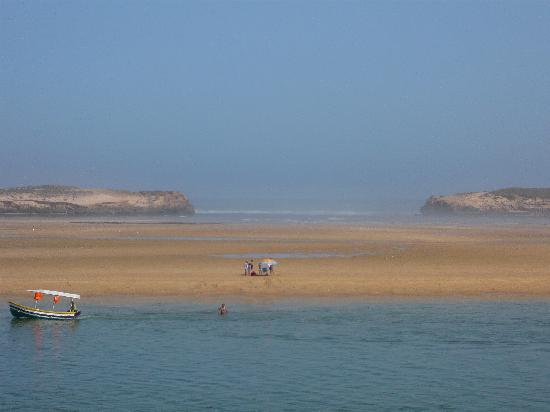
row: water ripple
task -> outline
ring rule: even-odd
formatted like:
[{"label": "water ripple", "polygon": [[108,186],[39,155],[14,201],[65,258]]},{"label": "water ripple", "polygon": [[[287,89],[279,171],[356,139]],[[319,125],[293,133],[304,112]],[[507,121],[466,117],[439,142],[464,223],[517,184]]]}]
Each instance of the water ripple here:
[{"label": "water ripple", "polygon": [[437,302],[411,303],[382,302],[368,304],[298,305],[282,304],[269,306],[234,304],[227,318],[220,318],[213,307],[196,304],[167,304],[105,307],[84,304],[85,317],[73,322],[11,320],[7,311],[0,316],[0,410],[32,410],[38,405],[47,410],[234,410],[239,411],[274,410],[547,410],[550,400],[547,389],[550,385],[550,339],[549,304],[545,302]]}]

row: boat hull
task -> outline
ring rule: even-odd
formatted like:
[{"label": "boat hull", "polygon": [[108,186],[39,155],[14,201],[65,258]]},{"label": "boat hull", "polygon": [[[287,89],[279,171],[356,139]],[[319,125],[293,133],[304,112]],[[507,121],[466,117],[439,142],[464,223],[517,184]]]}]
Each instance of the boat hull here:
[{"label": "boat hull", "polygon": [[30,307],[13,302],[9,302],[10,311],[12,315],[16,318],[48,319],[59,320],[70,320],[78,318],[80,314],[80,311],[74,312],[59,312],[39,309]]}]

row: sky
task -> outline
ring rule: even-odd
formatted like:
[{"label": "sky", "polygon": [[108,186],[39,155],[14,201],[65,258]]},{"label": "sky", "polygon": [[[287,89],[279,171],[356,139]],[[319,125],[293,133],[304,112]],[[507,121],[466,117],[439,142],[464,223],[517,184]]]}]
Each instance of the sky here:
[{"label": "sky", "polygon": [[402,206],[415,207],[430,195],[494,189],[513,186],[550,187],[550,2],[546,1],[154,1],[0,1],[0,187],[57,184],[137,190],[180,190],[199,208],[293,207],[370,209]]}]

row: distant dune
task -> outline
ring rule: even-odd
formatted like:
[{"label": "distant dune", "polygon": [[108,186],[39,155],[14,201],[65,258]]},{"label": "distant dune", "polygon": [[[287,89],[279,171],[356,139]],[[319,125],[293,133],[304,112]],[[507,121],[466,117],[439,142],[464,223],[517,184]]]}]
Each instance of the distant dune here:
[{"label": "distant dune", "polygon": [[24,214],[55,215],[59,214],[78,215],[134,215],[145,214],[149,215],[168,214],[180,214],[187,215],[194,214],[194,208],[187,198],[181,193],[174,191],[148,191],[134,192],[121,190],[99,189],[86,189],[69,186],[47,186],[32,186],[4,189],[0,189],[0,213],[6,214],[10,213]]},{"label": "distant dune", "polygon": [[423,214],[450,214],[473,215],[514,215],[539,216],[550,217],[550,188],[508,188],[490,192],[478,192],[462,193],[446,196],[432,196],[428,198],[421,210]]}]

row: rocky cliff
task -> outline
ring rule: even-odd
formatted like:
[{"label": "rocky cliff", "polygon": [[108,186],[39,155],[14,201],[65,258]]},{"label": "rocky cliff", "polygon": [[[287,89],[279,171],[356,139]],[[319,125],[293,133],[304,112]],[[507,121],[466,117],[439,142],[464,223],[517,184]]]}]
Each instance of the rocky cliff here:
[{"label": "rocky cliff", "polygon": [[183,194],[173,191],[151,191],[133,192],[120,190],[98,189],[86,189],[68,186],[30,186],[7,189],[0,189],[0,213],[37,214],[45,215],[56,214],[83,215],[131,215],[146,214],[150,215],[165,214],[194,214],[194,207]]},{"label": "rocky cliff", "polygon": [[427,214],[450,214],[483,215],[515,215],[538,216],[550,216],[550,188],[510,188],[489,192],[479,192],[463,193],[446,196],[431,196],[421,209],[422,213]]}]

